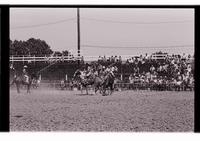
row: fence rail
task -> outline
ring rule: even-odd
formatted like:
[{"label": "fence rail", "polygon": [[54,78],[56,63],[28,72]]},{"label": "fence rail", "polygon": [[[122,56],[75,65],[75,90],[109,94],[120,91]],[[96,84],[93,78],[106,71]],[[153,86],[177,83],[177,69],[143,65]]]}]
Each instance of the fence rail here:
[{"label": "fence rail", "polygon": [[[10,56],[10,62],[24,62],[28,61],[33,62],[31,61],[35,62],[39,62],[54,61],[73,61],[71,60],[75,61],[77,60],[92,61],[96,61],[102,58],[99,58],[99,56],[80,56],[82,57],[77,56],[73,56],[67,55],[69,56]],[[127,61],[125,60],[129,59],[133,57],[136,57],[136,55],[122,55],[120,56],[122,61]],[[159,56],[153,55],[152,54],[151,59],[159,60],[161,59],[165,59],[166,55],[161,55]],[[110,57],[106,57],[107,60]],[[190,60],[193,60],[193,58],[190,58]]]},{"label": "fence rail", "polygon": [[75,60],[79,60],[82,58],[78,57],[64,56],[57,56],[49,57],[45,56],[41,57],[33,56],[21,56],[23,57],[15,56],[10,56],[10,61],[13,62],[24,62],[28,61],[29,63],[29,61],[38,62],[55,61],[68,61]]}]

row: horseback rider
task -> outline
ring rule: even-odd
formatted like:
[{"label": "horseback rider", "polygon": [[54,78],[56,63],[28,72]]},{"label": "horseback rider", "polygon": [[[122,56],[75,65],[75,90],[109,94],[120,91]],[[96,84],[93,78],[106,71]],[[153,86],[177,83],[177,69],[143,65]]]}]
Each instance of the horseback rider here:
[{"label": "horseback rider", "polygon": [[87,73],[86,69],[83,69],[83,71],[80,71],[82,79],[83,78],[87,77],[86,76],[86,72]]},{"label": "horseback rider", "polygon": [[109,73],[111,76],[111,77],[115,78],[114,71],[117,71],[118,70],[116,66],[115,67],[113,66],[108,66],[105,70],[104,83],[108,77]]},{"label": "horseback rider", "polygon": [[101,73],[103,68],[104,67],[100,64],[99,63],[96,69],[96,72],[98,76],[102,74]]},{"label": "horseback rider", "polygon": [[26,65],[23,67],[22,74],[23,75],[25,82],[27,82],[28,84],[29,79],[27,69],[28,67]]},{"label": "horseback rider", "polygon": [[102,66],[100,72],[98,73],[102,76],[106,75],[105,74],[105,68],[106,70],[105,66]]},{"label": "horseback rider", "polygon": [[91,75],[93,71],[92,67],[90,66],[88,66],[86,73],[86,78],[89,78]]},{"label": "horseback rider", "polygon": [[119,71],[117,70],[119,69],[115,66],[112,66],[110,70],[110,72],[113,78],[114,77],[115,77],[114,71],[115,72]]},{"label": "horseback rider", "polygon": [[108,66],[105,70],[105,74],[107,74],[111,72],[111,68],[109,67]]},{"label": "horseback rider", "polygon": [[15,79],[17,75],[16,75],[15,71],[16,71],[12,63],[10,66],[10,70],[13,74],[14,72],[14,77]]}]

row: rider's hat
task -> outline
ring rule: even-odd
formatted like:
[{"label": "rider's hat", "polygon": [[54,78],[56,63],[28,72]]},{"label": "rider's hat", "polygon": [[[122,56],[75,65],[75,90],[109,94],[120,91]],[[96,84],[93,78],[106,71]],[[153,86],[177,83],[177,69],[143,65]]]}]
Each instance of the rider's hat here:
[{"label": "rider's hat", "polygon": [[23,68],[27,68],[26,64]]}]

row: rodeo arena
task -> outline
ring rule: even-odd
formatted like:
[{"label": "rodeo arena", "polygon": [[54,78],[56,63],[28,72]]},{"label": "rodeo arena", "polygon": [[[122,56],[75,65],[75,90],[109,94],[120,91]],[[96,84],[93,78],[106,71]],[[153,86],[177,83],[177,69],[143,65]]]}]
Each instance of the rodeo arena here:
[{"label": "rodeo arena", "polygon": [[146,53],[133,55],[93,56],[87,56],[81,55],[80,43],[78,43],[77,55],[72,54],[56,56],[53,54],[45,54],[41,56],[35,55],[10,55],[10,131],[89,131],[106,132],[110,131],[127,132],[192,132],[194,129],[194,55],[185,53],[183,54],[170,54],[166,52],[158,51],[151,54]]}]

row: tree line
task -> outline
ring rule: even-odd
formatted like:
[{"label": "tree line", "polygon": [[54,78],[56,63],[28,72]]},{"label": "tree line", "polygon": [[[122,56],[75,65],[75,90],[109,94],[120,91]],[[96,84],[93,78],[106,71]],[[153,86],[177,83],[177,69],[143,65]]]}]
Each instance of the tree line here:
[{"label": "tree line", "polygon": [[17,55],[18,56],[29,56],[27,55],[34,56],[32,55],[39,56],[49,56],[51,55],[56,56],[60,56],[64,55],[65,56],[69,55],[69,51],[65,50],[60,52],[61,51],[53,51],[50,47],[46,42],[46,41],[39,39],[31,38],[25,41],[19,40],[13,40],[15,41],[10,40],[10,55],[13,56]]}]

